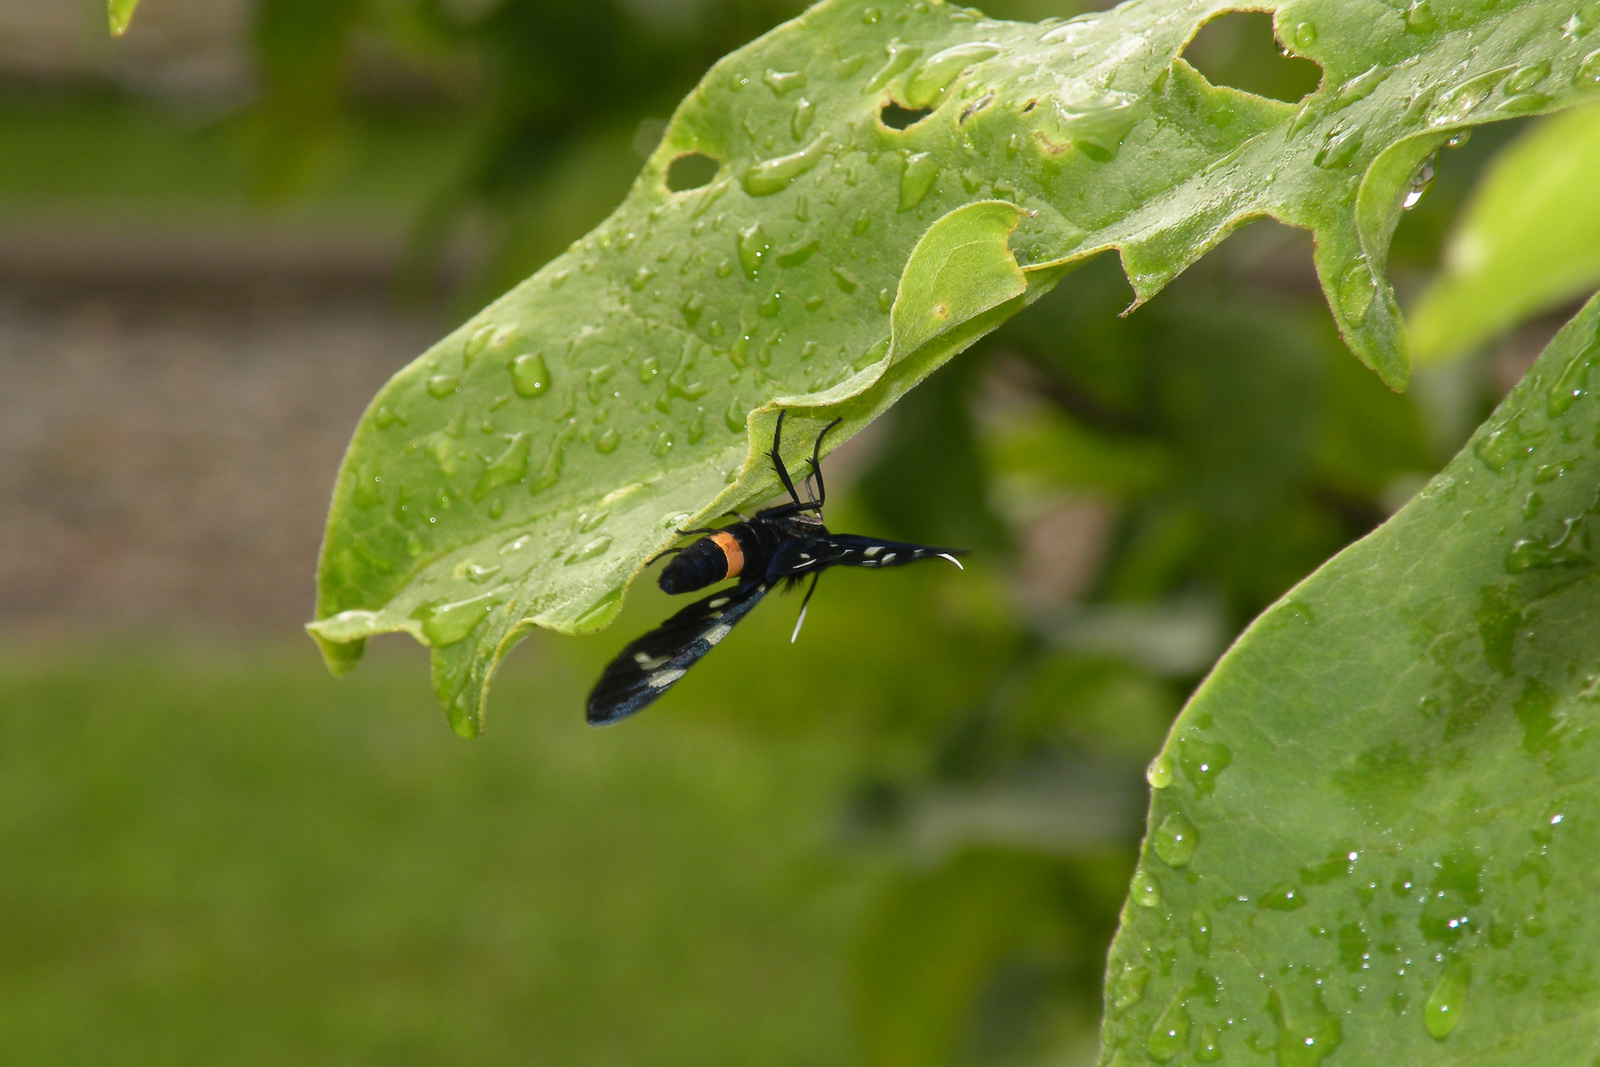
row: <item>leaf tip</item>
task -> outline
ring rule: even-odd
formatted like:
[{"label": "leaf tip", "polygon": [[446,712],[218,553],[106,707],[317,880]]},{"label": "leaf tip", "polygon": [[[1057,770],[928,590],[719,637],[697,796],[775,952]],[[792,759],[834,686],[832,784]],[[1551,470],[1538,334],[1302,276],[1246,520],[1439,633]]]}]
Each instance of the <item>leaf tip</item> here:
[{"label": "leaf tip", "polygon": [[138,4],[138,0],[107,0],[107,10],[109,30],[112,36],[121,37],[127,32],[134,10]]},{"label": "leaf tip", "polygon": [[460,737],[467,740],[473,740],[479,738],[482,733],[481,720],[474,714],[451,705],[447,715],[451,730]]},{"label": "leaf tip", "polygon": [[347,641],[334,641],[317,632],[315,623],[307,624],[307,631],[319,648],[325,664],[330,672],[337,677],[346,675],[356,668],[364,653],[365,637]]}]

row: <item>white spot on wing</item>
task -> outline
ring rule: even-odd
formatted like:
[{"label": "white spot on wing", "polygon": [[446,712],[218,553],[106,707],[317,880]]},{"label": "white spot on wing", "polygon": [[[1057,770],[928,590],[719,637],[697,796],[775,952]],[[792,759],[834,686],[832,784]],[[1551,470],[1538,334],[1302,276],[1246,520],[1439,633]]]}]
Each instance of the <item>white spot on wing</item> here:
[{"label": "white spot on wing", "polygon": [[672,669],[661,671],[650,677],[647,683],[650,688],[660,689],[669,686],[686,673],[686,669]]},{"label": "white spot on wing", "polygon": [[633,660],[644,672],[654,671],[672,657],[668,656],[652,657],[647,653],[642,651],[634,654]]},{"label": "white spot on wing", "polygon": [[721,624],[708,631],[704,636],[704,640],[710,645],[716,645],[731,632],[731,626],[727,624]]},{"label": "white spot on wing", "polygon": [[939,553],[938,555],[942,558],[946,559],[956,565],[960,570],[964,570],[964,568],[958,559],[953,555],[946,553]]},{"label": "white spot on wing", "polygon": [[866,549],[864,553],[865,556],[870,559],[878,555],[883,550],[881,546],[874,545]]},{"label": "white spot on wing", "polygon": [[884,564],[890,564],[896,559],[896,553],[891,552],[884,555],[881,561]]},{"label": "white spot on wing", "polygon": [[719,609],[724,607],[731,601],[732,597],[719,597],[708,602],[707,607],[713,609]]}]

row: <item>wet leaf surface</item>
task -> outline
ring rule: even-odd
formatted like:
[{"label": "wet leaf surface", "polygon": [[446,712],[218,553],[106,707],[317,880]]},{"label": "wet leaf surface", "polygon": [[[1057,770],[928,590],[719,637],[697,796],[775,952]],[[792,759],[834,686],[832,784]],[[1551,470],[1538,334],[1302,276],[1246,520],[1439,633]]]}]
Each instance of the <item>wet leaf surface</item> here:
[{"label": "wet leaf surface", "polygon": [[1557,338],[1464,451],[1391,521],[1332,560],[1256,621],[1194,695],[1150,770],[1150,827],[1108,970],[1103,1061],[1115,1064],[1214,1062],[1285,1065],[1394,1062],[1412,1065],[1589,1063],[1600,982],[1591,948],[1600,938],[1594,857],[1600,844],[1600,641],[1600,406],[1589,377],[1600,356],[1600,299],[1595,299]]}]

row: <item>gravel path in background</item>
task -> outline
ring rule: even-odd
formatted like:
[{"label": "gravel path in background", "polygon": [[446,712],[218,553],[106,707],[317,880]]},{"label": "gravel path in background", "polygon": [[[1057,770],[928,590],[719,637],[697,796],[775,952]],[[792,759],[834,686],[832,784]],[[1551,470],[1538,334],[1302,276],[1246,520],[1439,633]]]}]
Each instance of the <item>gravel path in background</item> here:
[{"label": "gravel path in background", "polygon": [[383,285],[324,285],[314,290],[225,284],[211,286],[69,293],[0,288],[0,634],[11,637],[156,628],[294,634],[310,615],[316,554],[332,480],[349,433],[377,387],[440,334],[440,324],[398,311]]}]

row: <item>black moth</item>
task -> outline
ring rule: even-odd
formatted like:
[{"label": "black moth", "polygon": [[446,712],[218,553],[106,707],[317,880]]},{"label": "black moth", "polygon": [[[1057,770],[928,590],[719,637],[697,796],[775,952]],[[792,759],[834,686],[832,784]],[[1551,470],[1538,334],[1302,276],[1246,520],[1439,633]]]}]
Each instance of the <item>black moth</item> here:
[{"label": "black moth", "polygon": [[820,571],[835,566],[879,567],[898,566],[935,555],[960,565],[955,556],[965,551],[831,533],[821,519],[825,488],[818,463],[823,438],[841,419],[823,428],[814,445],[807,482],[815,479],[815,499],[802,502],[778,450],[784,414],[780,412],[769,457],[790,501],[723,528],[682,531],[705,535],[686,547],[668,550],[674,557],[659,575],[659,586],[670,595],[695,591],[733,577],[738,583],[690,605],[627,646],[607,667],[588,698],[587,722],[605,726],[635,714],[666,692],[776,585],[783,581],[791,585],[812,576],[791,641],[797,636]]}]

